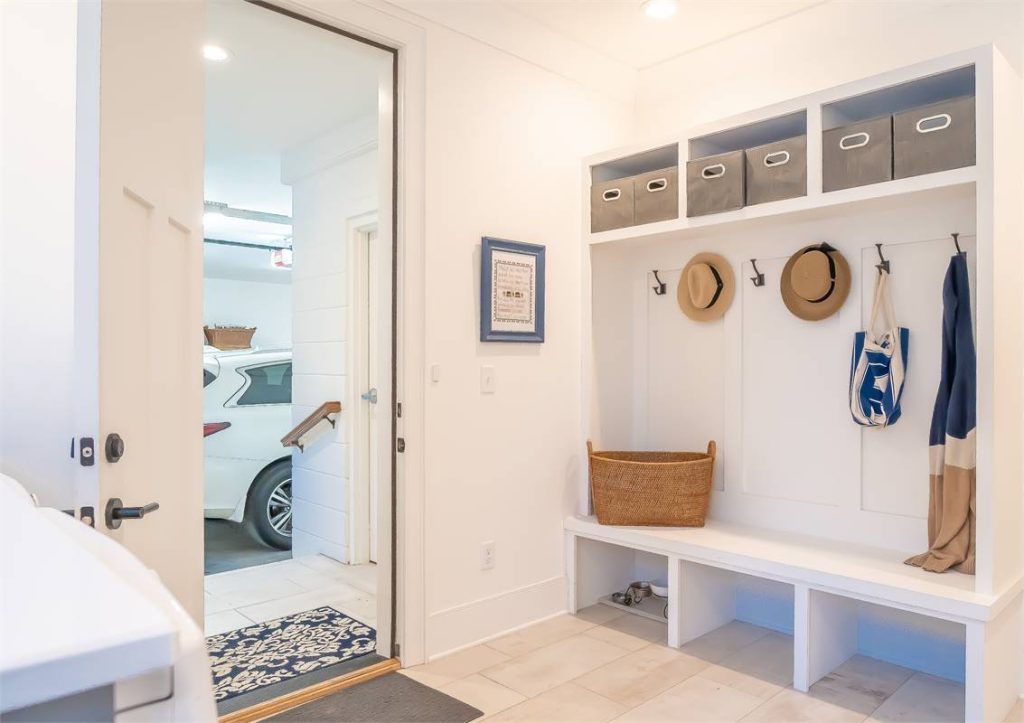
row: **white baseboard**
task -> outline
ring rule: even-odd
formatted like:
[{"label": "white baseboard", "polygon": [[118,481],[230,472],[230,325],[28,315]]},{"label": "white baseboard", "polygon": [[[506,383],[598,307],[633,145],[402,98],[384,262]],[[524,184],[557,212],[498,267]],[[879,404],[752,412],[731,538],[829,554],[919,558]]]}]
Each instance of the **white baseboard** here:
[{"label": "white baseboard", "polygon": [[430,614],[427,621],[426,640],[426,660],[432,660],[457,651],[501,636],[566,612],[566,580],[564,576],[558,576],[503,593],[456,606]]}]

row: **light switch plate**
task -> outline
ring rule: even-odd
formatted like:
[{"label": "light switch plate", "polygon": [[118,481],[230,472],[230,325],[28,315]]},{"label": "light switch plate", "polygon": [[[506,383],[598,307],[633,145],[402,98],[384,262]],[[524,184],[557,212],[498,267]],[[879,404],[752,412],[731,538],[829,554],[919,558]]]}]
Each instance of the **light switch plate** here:
[{"label": "light switch plate", "polygon": [[496,380],[495,379],[495,367],[488,365],[483,365],[481,369],[480,381],[481,393],[487,394],[491,394],[495,393]]}]

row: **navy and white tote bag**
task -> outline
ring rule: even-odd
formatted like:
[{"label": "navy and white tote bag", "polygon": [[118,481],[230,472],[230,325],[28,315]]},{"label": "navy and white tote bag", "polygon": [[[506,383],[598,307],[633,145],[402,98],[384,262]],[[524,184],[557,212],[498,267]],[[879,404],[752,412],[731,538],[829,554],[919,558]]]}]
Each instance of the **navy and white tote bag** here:
[{"label": "navy and white tote bag", "polygon": [[[874,301],[867,330],[855,334],[851,364],[850,387],[850,407],[854,421],[865,427],[885,427],[895,423],[901,415],[900,403],[905,379],[908,356],[909,330],[896,324],[888,286],[889,273],[880,269],[876,285]],[[884,329],[878,331],[879,315],[884,316]]]}]

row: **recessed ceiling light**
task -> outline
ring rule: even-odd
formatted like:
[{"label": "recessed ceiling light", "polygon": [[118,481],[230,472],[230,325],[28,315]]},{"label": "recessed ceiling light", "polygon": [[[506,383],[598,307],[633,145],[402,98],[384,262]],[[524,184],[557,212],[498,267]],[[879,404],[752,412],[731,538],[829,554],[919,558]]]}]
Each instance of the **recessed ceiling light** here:
[{"label": "recessed ceiling light", "polygon": [[203,55],[205,59],[216,62],[223,62],[228,60],[232,57],[230,51],[220,46],[214,45],[204,45],[203,50]]},{"label": "recessed ceiling light", "polygon": [[672,17],[678,11],[678,0],[646,0],[642,6],[644,13],[649,17],[656,19],[666,19]]}]

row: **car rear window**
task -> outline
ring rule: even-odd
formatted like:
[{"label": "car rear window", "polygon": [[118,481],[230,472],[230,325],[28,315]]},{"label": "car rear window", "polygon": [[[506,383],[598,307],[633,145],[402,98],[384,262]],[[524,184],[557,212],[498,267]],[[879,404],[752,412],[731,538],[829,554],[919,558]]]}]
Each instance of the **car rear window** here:
[{"label": "car rear window", "polygon": [[216,375],[209,370],[204,368],[203,373],[203,387],[206,387],[216,379]]},{"label": "car rear window", "polygon": [[292,363],[276,364],[250,367],[242,371],[249,378],[250,383],[236,403],[240,405],[291,404],[292,389]]}]

